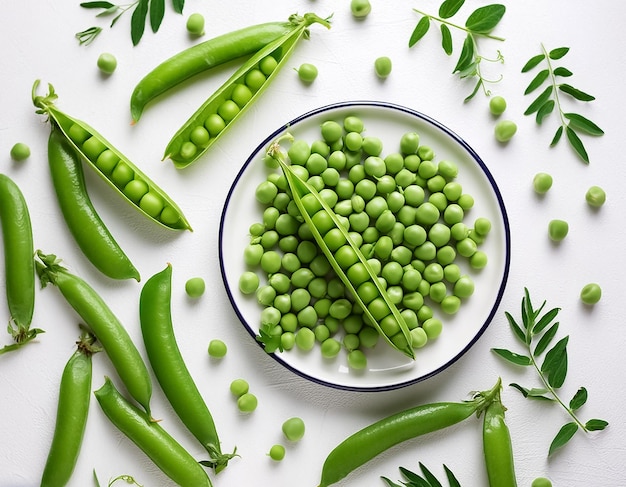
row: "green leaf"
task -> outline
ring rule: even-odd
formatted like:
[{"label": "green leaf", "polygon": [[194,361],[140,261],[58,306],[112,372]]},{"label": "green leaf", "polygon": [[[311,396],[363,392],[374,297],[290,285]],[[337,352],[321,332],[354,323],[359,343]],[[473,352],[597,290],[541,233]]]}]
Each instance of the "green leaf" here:
[{"label": "green leaf", "polygon": [[554,147],[559,141],[562,135],[563,131],[563,126],[559,126],[559,127],[555,133],[555,134],[550,144],[550,147]]},{"label": "green leaf", "polygon": [[573,74],[569,69],[562,67],[558,67],[554,69],[553,74],[556,76],[565,77],[569,77],[573,75]]},{"label": "green leaf", "polygon": [[574,411],[578,409],[584,405],[587,401],[588,397],[588,393],[586,387],[580,387],[571,400],[569,404],[570,409]]},{"label": "green leaf", "polygon": [[544,395],[549,392],[547,389],[533,388],[529,389],[522,386],[516,383],[511,383],[510,386],[518,390],[526,398],[537,399],[551,401],[555,401],[555,399]]},{"label": "green leaf", "polygon": [[529,115],[539,110],[542,105],[548,101],[553,92],[553,86],[549,85],[528,107],[524,113],[524,115]]},{"label": "green leaf", "polygon": [[535,348],[534,352],[534,356],[536,357],[542,354],[546,349],[550,343],[553,339],[557,332],[559,327],[559,323],[558,322],[553,325],[546,331],[538,342]]},{"label": "green leaf", "polygon": [[388,486],[389,487],[403,487],[402,485],[398,484],[395,483],[386,477],[381,477],[381,478]]},{"label": "green leaf", "polygon": [[513,317],[509,312],[505,312],[505,315],[508,321],[510,326],[514,333],[517,337],[522,343],[527,343],[526,336],[524,332],[517,323]]},{"label": "green leaf", "polygon": [[550,73],[549,69],[544,69],[539,72],[533,79],[527,87],[524,93],[525,96],[530,93],[536,89],[544,83],[548,77]]},{"label": "green leaf", "polygon": [[539,334],[543,330],[555,319],[559,312],[561,308],[554,308],[549,311],[545,313],[539,321],[534,325],[533,330],[533,334]]},{"label": "green leaf", "polygon": [[173,0],[173,8],[175,12],[180,14],[183,12],[185,0]]},{"label": "green leaf", "polygon": [[581,115],[574,113],[564,113],[564,115],[570,122],[570,126],[583,131],[590,135],[599,136],[603,135],[604,131],[598,126],[595,123]]},{"label": "green leaf", "polygon": [[[96,17],[104,17],[112,15],[120,11],[120,7],[115,5],[111,7],[104,10],[96,15]],[[123,12],[123,11],[119,14],[120,16]]]},{"label": "green leaf", "polygon": [[561,84],[557,86],[561,91],[567,94],[580,101],[588,102],[595,100],[595,97],[576,88],[568,84]]},{"label": "green leaf", "polygon": [[599,419],[590,419],[585,425],[586,429],[590,431],[599,431],[605,429],[608,425],[609,423],[607,421]]},{"label": "green leaf", "polygon": [[545,103],[544,103],[537,112],[536,117],[536,123],[540,126],[544,118],[552,112],[555,106],[555,101],[553,100],[549,100]]},{"label": "green leaf", "polygon": [[566,135],[569,142],[571,146],[580,157],[585,163],[589,163],[589,157],[587,152],[582,141],[573,129],[568,125],[565,129]]},{"label": "green leaf", "polygon": [[549,385],[556,389],[560,388],[563,384],[566,378],[568,365],[567,352],[567,344],[570,336],[566,336],[557,342],[555,346],[546,353],[545,359],[541,367],[541,370],[545,377]]},{"label": "green leaf", "polygon": [[430,483],[431,487],[443,487],[442,485],[434,475],[429,471],[427,467],[420,462],[419,463],[419,467],[427,481]]},{"label": "green leaf", "polygon": [[98,479],[97,476],[95,468],[93,470],[93,476],[94,482],[96,487],[100,487],[100,484]]},{"label": "green leaf", "polygon": [[131,39],[134,46],[136,46],[140,41],[144,33],[145,29],[146,19],[148,14],[149,0],[140,0],[132,14],[131,19]]},{"label": "green leaf", "polygon": [[556,48],[550,51],[549,54],[550,59],[555,60],[561,59],[563,57],[568,53],[569,49],[568,47],[559,47],[561,48]]},{"label": "green leaf", "polygon": [[149,14],[150,24],[152,31],[156,33],[160,26],[165,14],[165,0],[151,0],[150,3]]},{"label": "green leaf", "polygon": [[529,366],[533,364],[530,357],[512,352],[506,349],[492,348],[491,350],[498,355],[504,359],[516,365],[523,366]]},{"label": "green leaf", "polygon": [[453,51],[453,46],[451,32],[447,25],[441,24],[440,28],[442,37],[442,47],[447,55],[451,55]]},{"label": "green leaf", "polygon": [[460,483],[451,470],[444,464],[443,467],[446,474],[447,480],[448,478],[449,487],[461,487]]},{"label": "green leaf", "polygon": [[100,8],[104,9],[108,9],[117,6],[112,3],[107,1],[89,1],[91,2],[86,2],[80,3],[80,6],[84,8],[91,9]]},{"label": "green leaf", "polygon": [[476,83],[472,91],[464,100],[464,102],[467,102],[471,100],[478,92],[480,88],[483,84],[483,80],[479,78]]},{"label": "green leaf", "polygon": [[506,9],[504,5],[498,4],[491,4],[477,9],[469,16],[465,24],[467,29],[475,33],[486,34],[493,30],[500,21],[505,13]]},{"label": "green leaf", "polygon": [[455,15],[463,5],[465,0],[445,0],[439,8],[439,16],[444,19],[448,19]]},{"label": "green leaf", "polygon": [[410,37],[409,42],[409,47],[413,47],[428,31],[430,27],[430,18],[424,15],[418,22],[415,28]]},{"label": "green leaf", "polygon": [[454,69],[452,73],[460,72],[466,69],[473,64],[474,58],[475,47],[473,38],[471,34],[468,34],[465,39],[462,48],[457,64]]},{"label": "green leaf", "polygon": [[545,55],[543,54],[539,54],[529,59],[523,67],[521,71],[523,73],[527,72],[536,67],[539,63],[545,59]]},{"label": "green leaf", "polygon": [[578,426],[575,422],[571,422],[564,425],[559,431],[553,440],[549,448],[548,456],[551,456],[556,451],[564,446],[574,435],[578,431]]},{"label": "green leaf", "polygon": [[408,487],[431,487],[429,482],[424,478],[420,476],[414,472],[403,467],[398,467],[403,476],[405,480],[409,481],[408,483],[404,482],[402,483]]}]

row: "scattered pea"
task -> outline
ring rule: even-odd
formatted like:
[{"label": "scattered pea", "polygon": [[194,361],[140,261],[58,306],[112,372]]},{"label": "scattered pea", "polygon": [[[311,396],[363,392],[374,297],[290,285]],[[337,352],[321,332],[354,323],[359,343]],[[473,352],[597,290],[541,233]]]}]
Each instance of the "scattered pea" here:
[{"label": "scattered pea", "polygon": [[596,283],[589,283],[584,286],[581,291],[580,296],[581,301],[585,304],[590,305],[595,304],[600,301],[602,293],[601,287]]},{"label": "scattered pea", "polygon": [[350,5],[352,14],[355,18],[362,19],[368,16],[371,11],[371,4],[369,0],[352,0]]},{"label": "scattered pea", "polygon": [[238,398],[245,394],[249,392],[249,385],[246,380],[239,378],[241,379],[236,379],[231,382],[230,387],[230,391],[234,396]]},{"label": "scattered pea", "polygon": [[274,444],[270,449],[268,455],[272,460],[277,461],[281,461],[283,460],[285,456],[286,450],[284,446],[279,444]]},{"label": "scattered pea", "polygon": [[97,61],[97,65],[101,72],[109,75],[113,73],[117,67],[117,61],[114,55],[110,53],[103,53],[99,55]]},{"label": "scattered pea", "polygon": [[376,74],[378,77],[383,79],[388,77],[392,70],[392,62],[390,58],[386,56],[381,56],[383,57],[378,57],[375,61],[374,65]]},{"label": "scattered pea", "polygon": [[543,194],[547,193],[552,186],[553,182],[553,179],[551,175],[546,173],[540,172],[535,175],[533,179],[533,187],[536,193]]},{"label": "scattered pea", "polygon": [[13,160],[20,162],[25,160],[30,156],[31,152],[29,147],[26,143],[19,142],[14,144],[10,151],[10,155]]},{"label": "scattered pea", "polygon": [[517,126],[514,121],[508,120],[502,120],[495,124],[494,133],[496,140],[503,143],[508,141],[514,136],[517,131]]},{"label": "scattered pea", "polygon": [[199,277],[192,277],[186,281],[185,286],[185,290],[188,296],[194,298],[198,298],[204,293],[205,289],[205,282],[203,278]]},{"label": "scattered pea", "polygon": [[502,114],[506,110],[507,104],[505,99],[501,96],[495,96],[490,99],[489,103],[489,107],[490,111],[493,115],[498,116]]},{"label": "scattered pea", "polygon": [[563,220],[558,219],[554,219],[549,222],[548,229],[549,238],[553,241],[558,242],[562,241],[567,235],[569,230],[569,226],[567,222]]},{"label": "scattered pea", "polygon": [[295,442],[301,440],[305,433],[305,426],[304,422],[301,418],[297,417],[293,417],[286,420],[282,425],[282,431],[284,435],[287,440]]},{"label": "scattered pea", "polygon": [[534,479],[531,485],[531,487],[552,487],[552,482],[547,478],[543,477],[539,477],[535,479]]},{"label": "scattered pea", "polygon": [[212,339],[209,343],[208,349],[208,353],[210,357],[217,358],[222,358],[226,355],[227,351],[227,347],[225,343],[221,340],[217,339]]},{"label": "scattered pea", "polygon": [[312,83],[316,79],[318,75],[318,70],[316,66],[310,63],[304,63],[296,70],[301,81],[308,84]]},{"label": "scattered pea", "polygon": [[606,194],[604,190],[598,186],[591,186],[587,191],[585,197],[586,200],[589,205],[596,208],[601,207],[605,203],[606,199]]},{"label": "scattered pea", "polygon": [[203,15],[199,13],[192,13],[188,18],[186,24],[186,28],[189,33],[196,36],[200,36],[204,35],[205,19]]},{"label": "scattered pea", "polygon": [[241,412],[248,413],[253,412],[257,408],[258,404],[258,399],[253,393],[247,392],[238,397],[237,404],[238,408]]}]

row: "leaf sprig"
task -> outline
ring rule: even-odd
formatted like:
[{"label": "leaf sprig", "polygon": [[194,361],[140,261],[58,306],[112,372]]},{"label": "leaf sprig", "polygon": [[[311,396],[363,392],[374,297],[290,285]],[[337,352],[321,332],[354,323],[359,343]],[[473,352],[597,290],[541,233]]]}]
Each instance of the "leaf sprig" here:
[{"label": "leaf sprig", "polygon": [[534,77],[523,94],[528,95],[543,86],[547,85],[528,107],[523,114],[528,115],[535,114],[536,124],[541,125],[545,117],[551,114],[556,107],[560,124],[550,144],[551,148],[560,141],[564,132],[570,145],[578,155],[585,163],[589,163],[589,156],[579,134],[582,133],[593,136],[600,136],[605,133],[598,125],[582,115],[572,112],[566,112],[563,107],[561,96],[566,96],[581,102],[589,102],[595,100],[595,97],[561,80],[573,76],[572,71],[562,66],[553,67],[553,62],[562,59],[569,51],[569,47],[560,47],[548,51],[542,43],[541,48],[542,52],[529,59],[522,69],[522,73],[528,73],[545,61],[545,66]]},{"label": "leaf sprig", "polygon": [[439,7],[438,16],[428,14],[417,9],[413,10],[422,16],[411,34],[408,47],[412,47],[424,37],[429,30],[432,22],[439,23],[441,35],[441,43],[444,51],[449,57],[453,54],[454,48],[451,28],[463,32],[465,37],[453,74],[457,74],[463,79],[477,78],[473,91],[463,100],[466,102],[472,99],[481,88],[487,97],[491,94],[486,85],[488,83],[496,83],[503,79],[489,80],[483,74],[481,68],[481,61],[496,62],[505,62],[501,52],[497,51],[495,58],[486,58],[478,52],[477,38],[481,37],[504,42],[503,38],[490,34],[502,18],[506,10],[505,6],[500,4],[492,4],[480,7],[473,11],[466,20],[464,26],[449,21],[458,12],[466,0],[445,0]]},{"label": "leaf sprig", "polygon": [[[388,487],[443,487],[442,483],[433,475],[431,471],[420,462],[419,465],[422,476],[403,467],[398,467],[404,478],[404,481],[400,484],[395,483],[386,477],[381,477]],[[450,487],[461,487],[461,485],[451,470],[444,464],[443,467]]]},{"label": "leaf sprig", "polygon": [[[563,386],[567,375],[568,365],[567,345],[569,336],[562,337],[548,350],[557,335],[559,322],[554,322],[561,308],[553,308],[542,314],[546,301],[536,310],[532,304],[528,289],[524,288],[525,293],[521,305],[522,326],[519,325],[509,312],[504,313],[515,336],[525,347],[524,353],[513,352],[507,349],[493,348],[492,351],[502,358],[513,364],[520,366],[533,367],[541,379],[542,387],[527,388],[515,383],[509,384],[527,398],[555,402],[564,408],[573,420],[563,425],[552,441],[548,453],[548,457],[566,444],[579,429],[585,432],[603,430],[609,423],[600,419],[591,419],[584,423],[578,418],[576,412],[587,402],[588,394],[586,387],[580,387],[569,403],[563,402],[556,390]],[[543,362],[539,363],[544,352]]]},{"label": "leaf sprig", "polygon": [[259,329],[259,335],[255,336],[257,341],[264,345],[265,352],[269,353],[273,353],[277,351],[283,352],[283,346],[281,340],[280,334],[275,333],[274,330],[275,327],[270,323],[262,323]]},{"label": "leaf sprig", "polygon": [[[80,3],[80,6],[87,9],[100,9],[101,11],[95,17],[114,16],[109,27],[113,27],[125,12],[132,11],[131,20],[131,38],[133,45],[137,45],[143,36],[145,29],[147,18],[149,22],[152,31],[156,33],[159,29],[165,14],[165,0],[136,0],[132,3],[118,5],[108,1],[92,1]],[[80,32],[75,35],[81,45],[89,45],[102,31],[102,27],[91,27]],[[172,5],[175,12],[181,14],[184,7],[184,0],[172,0]]]}]

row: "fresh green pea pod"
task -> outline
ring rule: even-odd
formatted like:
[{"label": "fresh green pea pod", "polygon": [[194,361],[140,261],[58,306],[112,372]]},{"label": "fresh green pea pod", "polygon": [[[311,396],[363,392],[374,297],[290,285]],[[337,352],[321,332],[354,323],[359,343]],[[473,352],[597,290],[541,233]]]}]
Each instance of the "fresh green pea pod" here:
[{"label": "fresh green pea pod", "polygon": [[201,465],[155,420],[125,399],[115,387],[111,380],[107,377],[103,386],[94,392],[96,398],[104,413],[113,424],[150,458],[158,468],[178,485],[182,487],[211,487],[212,483]]},{"label": "fresh green pea pod", "polygon": [[69,482],[78,458],[83,438],[88,415],[91,394],[92,372],[92,354],[98,351],[94,346],[95,336],[85,333],[77,343],[77,348],[64,367],[60,385],[56,419],[53,437],[49,452],[42,476],[41,487],[63,487]]},{"label": "fresh green pea pod", "polygon": [[139,281],[141,276],[130,260],[120,247],[103,222],[93,206],[86,189],[82,165],[79,155],[64,135],[53,124],[48,143],[48,158],[53,184],[62,213],[72,235],[84,254],[93,265],[105,275],[114,279],[124,279],[133,278]]},{"label": "fresh green pea pod", "polygon": [[32,97],[34,105],[38,108],[37,113],[46,114],[53,123],[63,134],[74,148],[104,180],[118,192],[128,202],[135,208],[153,221],[164,227],[177,230],[192,230],[182,211],[173,200],[133,163],[93,128],[84,122],[70,116],[59,110],[54,103],[57,97],[52,85],[48,85],[50,90],[46,96],[39,96],[35,94],[40,81],[36,80],[33,86]]},{"label": "fresh green pea pod", "polygon": [[198,440],[210,455],[209,463],[218,472],[224,469],[233,455],[222,453],[219,439],[213,418],[186,366],[176,341],[171,318],[171,283],[172,267],[168,264],[166,268],[146,281],[140,296],[140,321],[143,338],[149,360],[156,377],[173,409],[188,429]]},{"label": "fresh green pea pod", "polygon": [[0,174],[0,221],[2,228],[5,258],[6,292],[8,306],[11,318],[19,326],[27,330],[31,323],[34,311],[35,293],[35,268],[33,259],[34,253],[32,228],[30,216],[26,202],[22,192],[13,180],[4,174]]},{"label": "fresh green pea pod", "polygon": [[234,122],[239,119],[246,109],[255,102],[285,64],[301,38],[308,36],[308,27],[315,22],[330,28],[329,19],[323,19],[312,13],[307,13],[302,16],[294,15],[290,17],[292,27],[285,35],[268,44],[254,55],[242,66],[219,88],[201,106],[182,126],[171,139],[165,150],[164,159],[170,158],[176,167],[183,168],[197,161]]},{"label": "fresh green pea pod", "polygon": [[341,480],[358,468],[385,451],[400,443],[459,423],[467,419],[474,414],[480,415],[492,402],[501,389],[501,382],[500,378],[492,389],[474,394],[473,399],[462,402],[441,402],[414,407],[389,416],[363,428],[347,438],[331,451],[324,462],[319,487],[327,487]]},{"label": "fresh green pea pod", "polygon": [[186,80],[209,69],[240,58],[254,54],[268,44],[288,33],[292,27],[292,22],[268,22],[251,26],[221,35],[190,47],[174,55],[160,64],[141,79],[134,89],[130,101],[130,109],[133,122],[138,122],[147,104],[162,94]]},{"label": "fresh green pea pod", "polygon": [[483,424],[483,449],[487,473],[490,487],[517,487],[517,483],[514,466],[514,459],[511,438],[509,429],[505,421],[505,408],[501,402],[499,392],[491,404],[487,407],[484,413]]},{"label": "fresh green pea pod", "polygon": [[[305,221],[308,225],[318,245],[328,260],[335,272],[355,299],[371,322],[391,346],[413,359],[415,355],[411,342],[411,335],[404,318],[390,298],[380,282],[370,264],[359,248],[353,241],[348,232],[343,226],[335,213],[314,188],[299,177],[297,173],[285,161],[286,157],[280,147],[279,142],[274,142],[268,150],[268,155],[278,162],[287,180],[293,199]],[[375,317],[370,308],[360,297],[349,275],[350,271],[346,272],[338,262],[334,254],[328,247],[314,220],[303,203],[302,197],[311,194],[317,202],[318,207],[329,216],[331,225],[341,231],[345,240],[357,257],[360,264],[367,273],[367,281],[373,283],[380,297],[399,326],[399,332],[390,337],[380,325],[380,318]],[[290,133],[285,136],[291,138]]]},{"label": "fresh green pea pod", "polygon": [[152,393],[152,384],[146,365],[128,333],[122,324],[98,293],[83,279],[69,272],[65,267],[61,266],[56,256],[44,254],[37,250],[37,271],[43,288],[48,284],[56,286],[70,305],[84,321],[85,325],[93,332],[111,361],[119,376],[131,396],[150,414],[150,401]]}]

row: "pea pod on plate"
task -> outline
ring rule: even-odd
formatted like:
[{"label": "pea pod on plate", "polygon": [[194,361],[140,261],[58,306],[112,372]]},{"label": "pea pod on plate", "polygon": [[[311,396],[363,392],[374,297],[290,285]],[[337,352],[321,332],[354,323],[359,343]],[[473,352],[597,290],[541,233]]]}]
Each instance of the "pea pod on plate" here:
[{"label": "pea pod on plate", "polygon": [[91,167],[130,204],[150,219],[158,224],[167,228],[179,230],[192,230],[182,211],[175,202],[142,171],[92,127],[84,122],[70,116],[59,110],[54,103],[57,98],[53,86],[49,84],[49,93],[45,96],[39,96],[35,94],[39,84],[38,79],[34,84],[32,92],[33,103],[38,108],[37,113],[46,114],[53,125],[60,130],[74,148]]},{"label": "pea pod on plate", "polygon": [[114,279],[124,279],[133,278],[139,281],[140,277],[137,270],[111,234],[94,208],[87,192],[80,156],[59,129],[53,125],[48,142],[48,159],[53,184],[62,213],[70,231],[83,253],[93,265],[105,275]]},{"label": "pea pod on plate", "polygon": [[134,89],[130,101],[130,109],[133,122],[138,122],[147,104],[162,94],[186,80],[202,72],[223,64],[255,53],[268,44],[288,33],[292,28],[292,22],[270,22],[254,25],[221,35],[190,47],[178,53],[161,63],[141,79]]},{"label": "pea pod on plate", "polygon": [[330,28],[329,19],[323,19],[312,13],[307,13],[302,16],[294,15],[290,17],[291,29],[285,34],[267,45],[255,54],[242,66],[219,88],[201,106],[182,126],[171,139],[165,150],[164,159],[170,158],[176,167],[183,168],[197,161],[212,145],[244,112],[260,95],[276,76],[295,48],[300,39],[309,35],[308,27],[315,22]]},{"label": "pea pod on plate", "polygon": [[[368,261],[340,221],[334,211],[312,186],[301,178],[285,161],[286,157],[277,141],[270,146],[267,154],[278,162],[287,180],[294,201],[301,215],[309,227],[319,247],[327,258],[333,269],[360,306],[371,323],[391,346],[413,359],[415,355],[411,342],[411,335],[405,320],[385,290]],[[332,228],[341,231],[341,243],[331,250],[325,238]],[[367,302],[363,299],[364,293],[359,291],[364,284],[373,290]],[[291,134],[286,134],[285,138],[291,138]]]},{"label": "pea pod on plate", "polygon": [[172,267],[168,264],[166,268],[146,281],[140,295],[140,315],[141,329],[149,360],[156,377],[173,409],[188,429],[198,440],[211,456],[208,463],[218,472],[224,469],[234,454],[223,454],[213,418],[205,402],[187,368],[175,338],[171,316],[171,283]]},{"label": "pea pod on plate", "polygon": [[150,414],[150,401],[152,393],[152,383],[146,366],[140,354],[127,331],[122,324],[102,298],[85,280],[69,272],[65,267],[61,266],[56,256],[37,251],[37,271],[43,288],[48,284],[56,286],[69,304],[83,320],[88,329],[96,336],[131,396]]}]

